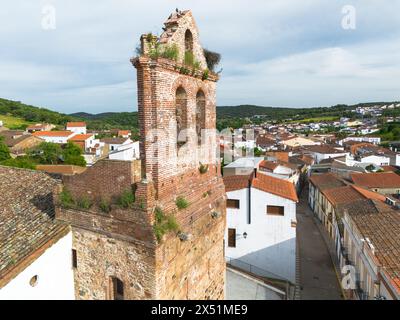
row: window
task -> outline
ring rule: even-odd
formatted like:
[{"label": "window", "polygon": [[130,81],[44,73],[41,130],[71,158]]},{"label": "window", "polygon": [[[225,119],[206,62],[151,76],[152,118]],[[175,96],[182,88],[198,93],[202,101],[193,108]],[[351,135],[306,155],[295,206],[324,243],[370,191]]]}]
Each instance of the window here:
[{"label": "window", "polygon": [[124,300],[124,285],[122,281],[119,278],[115,277],[111,277],[112,295],[112,299],[115,300]]},{"label": "window", "polygon": [[232,208],[239,209],[240,207],[240,201],[235,199],[227,199],[227,208]]},{"label": "window", "polygon": [[72,266],[73,268],[77,268],[77,253],[75,249],[72,249]]},{"label": "window", "polygon": [[267,214],[270,215],[278,215],[283,216],[284,214],[284,207],[282,206],[267,206]]},{"label": "window", "polygon": [[206,101],[204,93],[202,90],[199,90],[196,96],[196,132],[198,139],[198,144],[202,143],[201,142],[201,134],[203,129],[205,129],[206,116],[205,113],[206,105]]},{"label": "window", "polygon": [[185,33],[185,52],[193,52],[193,37],[191,32],[188,28]]},{"label": "window", "polygon": [[179,87],[176,92],[176,114],[177,136],[177,141],[178,147],[185,143],[186,143],[187,139],[186,139],[187,117],[187,95],[185,90],[181,87]]},{"label": "window", "polygon": [[229,228],[228,231],[228,247],[236,247],[236,229],[233,229]]}]

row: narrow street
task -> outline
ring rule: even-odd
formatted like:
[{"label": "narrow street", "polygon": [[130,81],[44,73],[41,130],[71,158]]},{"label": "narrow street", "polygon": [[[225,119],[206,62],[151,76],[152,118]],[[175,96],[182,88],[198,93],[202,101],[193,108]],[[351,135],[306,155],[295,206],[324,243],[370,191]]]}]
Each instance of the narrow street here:
[{"label": "narrow street", "polygon": [[307,198],[308,194],[308,189],[306,186],[301,193],[297,209],[297,230],[298,252],[298,279],[300,287],[300,300],[335,300],[342,299],[342,293],[336,273],[326,244],[314,219],[312,211],[309,207]]}]

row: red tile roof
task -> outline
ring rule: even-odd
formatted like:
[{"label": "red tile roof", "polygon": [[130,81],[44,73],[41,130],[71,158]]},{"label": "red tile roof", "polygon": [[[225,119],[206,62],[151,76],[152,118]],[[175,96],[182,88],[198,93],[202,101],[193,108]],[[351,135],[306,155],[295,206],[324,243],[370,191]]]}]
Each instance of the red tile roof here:
[{"label": "red tile roof", "polygon": [[378,193],[370,191],[354,185],[344,186],[325,190],[323,193],[325,195],[329,202],[336,206],[336,205],[354,202],[354,201],[368,199],[381,201],[385,201],[386,197]]},{"label": "red tile roof", "polygon": [[68,141],[84,141],[94,136],[92,135],[94,134],[78,134],[68,139]]},{"label": "red tile roof", "polygon": [[130,130],[119,130],[118,132],[118,136],[128,135],[132,133],[131,132]]},{"label": "red tile roof", "polygon": [[264,168],[272,171],[279,166],[277,165],[279,164],[270,161],[264,160],[260,162],[259,166],[260,168]]},{"label": "red tile roof", "polygon": [[39,131],[32,133],[33,136],[37,136],[42,137],[40,136],[55,137],[67,137],[71,135],[73,133],[70,131]]},{"label": "red tile roof", "polygon": [[67,122],[66,128],[67,127],[86,127],[86,123],[84,122]]},{"label": "red tile roof", "polygon": [[385,172],[392,171],[390,172],[395,172],[399,170],[395,167],[393,166],[388,165],[390,166],[380,166]]},{"label": "red tile roof", "polygon": [[386,199],[386,197],[384,195],[368,190],[356,185],[351,185],[351,187],[358,191],[361,194],[366,198],[368,199],[380,201],[385,201]]},{"label": "red tile roof", "polygon": [[262,191],[276,195],[293,201],[298,202],[298,199],[295,187],[292,183],[286,180],[277,178],[258,172],[256,177],[254,177],[254,174],[249,175],[242,175],[228,176],[223,178],[225,186],[226,192],[244,189],[249,187],[249,181],[251,181],[251,186]]},{"label": "red tile roof", "polygon": [[351,174],[351,178],[354,183],[358,185],[370,188],[400,188],[400,176],[392,172],[384,172],[380,173],[355,173]]},{"label": "red tile roof", "polygon": [[313,185],[317,187],[321,190],[325,190],[333,188],[341,187],[347,185],[339,177],[331,173],[326,173],[324,174],[315,174],[310,177],[309,180]]},{"label": "red tile roof", "polygon": [[323,154],[340,154],[346,153],[346,151],[337,149],[332,147],[328,145],[316,145],[312,146],[304,147],[305,150],[312,152]]},{"label": "red tile roof", "polygon": [[236,190],[240,190],[248,187],[249,185],[250,176],[246,175],[232,175],[234,176],[229,176],[223,177],[223,179],[225,186],[226,192],[234,191]]},{"label": "red tile roof", "polygon": [[398,294],[400,293],[400,285],[399,281],[400,269],[400,248],[398,244],[400,243],[400,215],[398,211],[392,209],[386,205],[386,208],[382,210],[379,207],[377,213],[361,214],[351,214],[350,216],[356,225],[362,238],[368,238],[371,243],[374,247],[374,255],[382,267],[382,271],[385,272],[394,284]]},{"label": "red tile roof", "polygon": [[295,187],[292,183],[286,180],[281,179],[273,177],[268,175],[262,174],[258,172],[256,177],[252,181],[252,187],[273,194],[293,201],[298,202],[298,199]]}]

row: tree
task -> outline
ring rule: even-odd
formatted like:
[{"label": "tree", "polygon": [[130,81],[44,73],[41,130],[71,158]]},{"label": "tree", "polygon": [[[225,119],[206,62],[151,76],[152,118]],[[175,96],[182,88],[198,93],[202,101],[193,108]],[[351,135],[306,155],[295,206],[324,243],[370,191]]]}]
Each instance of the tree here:
[{"label": "tree", "polygon": [[0,137],[0,161],[3,161],[11,158],[8,146],[4,143],[4,138],[2,137]]},{"label": "tree", "polygon": [[55,164],[59,163],[62,152],[61,147],[57,144],[49,142],[43,142],[29,152],[29,156],[34,159],[41,164]]},{"label": "tree", "polygon": [[72,142],[68,142],[63,151],[62,152],[62,157],[65,164],[68,164],[82,166],[86,166],[86,162],[83,156],[82,155],[82,150],[79,146]]},{"label": "tree", "polygon": [[1,165],[6,166],[21,168],[31,169],[35,169],[36,167],[35,163],[31,160],[32,159],[19,157],[14,159],[11,158],[7,160],[0,162]]},{"label": "tree", "polygon": [[261,149],[257,147],[255,147],[254,150],[254,156],[259,157],[263,155],[263,151]]}]

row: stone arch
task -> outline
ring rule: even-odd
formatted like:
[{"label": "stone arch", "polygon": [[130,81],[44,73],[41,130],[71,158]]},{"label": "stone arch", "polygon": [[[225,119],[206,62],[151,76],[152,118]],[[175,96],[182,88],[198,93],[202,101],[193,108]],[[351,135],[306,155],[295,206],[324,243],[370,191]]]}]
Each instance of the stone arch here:
[{"label": "stone arch", "polygon": [[[176,134],[178,140],[179,135],[182,131],[187,129],[188,123],[188,104],[187,93],[185,89],[180,85],[176,90],[175,95],[175,107],[176,123],[176,127],[177,131]],[[186,139],[183,141],[177,141],[178,147],[183,144],[186,143]]]},{"label": "stone arch", "polygon": [[201,142],[201,138],[202,130],[206,128],[206,97],[204,92],[201,88],[197,91],[196,98],[196,132],[199,145]]},{"label": "stone arch", "polygon": [[193,53],[193,37],[192,33],[188,28],[185,33],[185,52],[189,52]]}]

